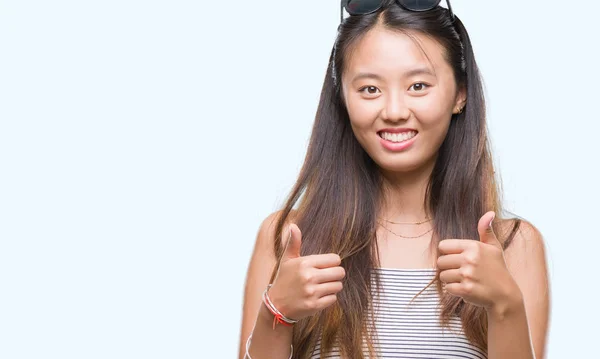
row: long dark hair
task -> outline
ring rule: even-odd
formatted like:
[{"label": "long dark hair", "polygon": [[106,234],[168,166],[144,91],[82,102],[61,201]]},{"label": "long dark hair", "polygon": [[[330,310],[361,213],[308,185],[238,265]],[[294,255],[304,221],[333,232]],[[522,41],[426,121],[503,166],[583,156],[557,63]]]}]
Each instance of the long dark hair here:
[{"label": "long dark hair", "polygon": [[[377,166],[364,150],[354,136],[340,90],[340,81],[349,52],[368,31],[378,25],[394,31],[420,33],[433,37],[444,47],[446,60],[452,67],[457,84],[467,90],[466,106],[461,114],[453,115],[447,135],[439,150],[438,157],[429,181],[424,204],[433,217],[433,237],[430,248],[437,253],[437,244],[443,238],[478,238],[477,223],[484,213],[491,210],[496,212],[494,230],[506,249],[519,227],[520,220],[503,218],[499,184],[496,180],[487,134],[485,102],[481,78],[467,31],[458,17],[452,22],[447,9],[440,7],[424,12],[409,12],[393,3],[378,13],[347,18],[341,25],[327,71],[305,160],[297,180],[282,209],[276,229],[275,254],[280,259],[283,253],[281,232],[286,221],[293,220],[302,231],[301,255],[339,253],[346,273],[344,288],[338,295],[336,303],[323,311],[302,320],[295,326],[293,338],[294,358],[308,358],[320,337],[321,351],[325,353],[337,344],[343,358],[363,358],[363,338],[367,338],[370,356],[374,358],[373,339],[373,323],[368,320],[372,290],[379,282],[372,283],[372,269],[379,264],[376,236],[376,220],[382,199],[382,178]],[[442,291],[438,271],[430,285],[435,284],[442,306],[440,322],[446,326],[453,315],[461,318],[466,336],[475,345],[487,350],[487,319],[485,310]],[[275,278],[276,267],[270,280]]]}]

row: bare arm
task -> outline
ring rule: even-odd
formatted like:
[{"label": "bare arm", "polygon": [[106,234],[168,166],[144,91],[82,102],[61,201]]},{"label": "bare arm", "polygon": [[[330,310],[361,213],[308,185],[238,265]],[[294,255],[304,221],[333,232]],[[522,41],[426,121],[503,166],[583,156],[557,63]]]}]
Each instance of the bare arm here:
[{"label": "bare arm", "polygon": [[262,223],[258,232],[252,256],[249,264],[245,287],[241,333],[239,349],[239,358],[243,359],[245,354],[247,340],[254,327],[254,333],[252,339],[252,359],[259,359],[270,358],[277,359],[287,359],[290,354],[290,345],[292,341],[292,328],[281,325],[277,325],[273,331],[273,316],[262,303],[262,294],[269,283],[270,275],[276,264],[276,260],[273,249],[275,234],[275,225],[281,212],[275,212],[266,218]]},{"label": "bare arm", "polygon": [[502,359],[506,358],[515,359],[544,359],[548,329],[550,306],[549,284],[543,239],[540,233],[529,223],[523,222],[512,243],[505,252],[506,263],[519,288],[509,300],[500,306],[497,311],[488,311],[488,359]]},{"label": "bare arm", "polygon": [[[291,319],[296,320],[311,316],[335,303],[337,299],[337,293],[343,289],[342,280],[346,274],[341,264],[341,259],[338,254],[332,253],[301,256],[302,232],[295,223],[286,223],[283,230],[290,235],[284,235],[282,246],[284,248],[278,272],[268,293],[273,306]],[[286,359],[290,357],[293,330],[289,326],[273,325],[274,317],[262,302],[262,293],[266,287],[277,262],[272,250],[275,238],[274,232],[276,220],[280,211],[266,219],[261,226],[249,268],[246,284],[240,353],[240,359],[245,355],[245,343],[254,327],[249,352],[253,359]]]}]

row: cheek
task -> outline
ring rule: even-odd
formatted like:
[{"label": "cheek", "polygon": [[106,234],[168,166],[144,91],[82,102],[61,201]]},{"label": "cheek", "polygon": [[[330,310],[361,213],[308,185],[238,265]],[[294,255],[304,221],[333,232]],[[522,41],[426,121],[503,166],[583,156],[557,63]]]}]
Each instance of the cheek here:
[{"label": "cheek", "polygon": [[451,110],[442,105],[440,105],[446,102],[434,101],[423,101],[414,104],[413,111],[420,124],[424,130],[440,127],[447,127],[451,118]]},{"label": "cheek", "polygon": [[358,101],[350,101],[347,108],[350,119],[353,126],[357,128],[369,127],[374,121],[377,117],[378,112],[376,107],[371,104],[364,102],[358,105]]},{"label": "cheek", "polygon": [[363,148],[368,148],[369,138],[373,133],[373,127],[376,122],[378,114],[378,109],[370,104],[366,103],[362,103],[359,105],[350,103],[347,108],[352,130],[355,136]]},{"label": "cheek", "polygon": [[428,139],[427,143],[433,147],[439,147],[447,135],[451,120],[451,112],[442,111],[435,109],[430,109],[416,115],[419,119],[419,124],[421,128],[421,134]]}]

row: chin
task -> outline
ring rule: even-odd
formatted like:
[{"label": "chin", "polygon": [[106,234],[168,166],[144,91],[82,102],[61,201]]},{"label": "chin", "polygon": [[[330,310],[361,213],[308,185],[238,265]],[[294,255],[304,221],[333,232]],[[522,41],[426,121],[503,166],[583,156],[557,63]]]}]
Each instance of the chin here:
[{"label": "chin", "polygon": [[399,173],[406,173],[413,172],[424,166],[425,162],[421,159],[413,157],[411,158],[394,159],[393,156],[389,156],[389,158],[381,158],[375,159],[376,164],[384,171]]}]

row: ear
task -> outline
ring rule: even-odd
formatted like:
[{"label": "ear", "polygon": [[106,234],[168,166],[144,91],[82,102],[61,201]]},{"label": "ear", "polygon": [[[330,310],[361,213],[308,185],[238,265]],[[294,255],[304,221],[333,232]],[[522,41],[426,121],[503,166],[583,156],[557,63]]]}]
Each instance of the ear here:
[{"label": "ear", "polygon": [[466,104],[466,98],[467,92],[465,87],[460,87],[462,88],[458,91],[453,109],[453,114],[457,114],[463,111]]}]

